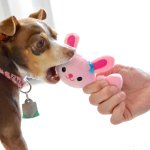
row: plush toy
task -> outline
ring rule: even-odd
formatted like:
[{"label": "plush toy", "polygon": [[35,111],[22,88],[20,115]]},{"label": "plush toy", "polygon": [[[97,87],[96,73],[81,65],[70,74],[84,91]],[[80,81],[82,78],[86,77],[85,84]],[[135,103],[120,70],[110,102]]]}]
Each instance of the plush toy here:
[{"label": "plush toy", "polygon": [[[56,67],[56,68],[61,80],[65,83],[73,87],[79,88],[83,88],[84,86],[97,80],[104,79],[106,79],[109,83],[109,84],[117,86],[120,90],[122,87],[122,81],[123,83],[122,76],[119,74],[111,74],[108,76],[98,75],[97,77],[97,74],[103,73],[111,69],[114,65],[114,58],[110,56],[103,56],[98,58],[91,62],[86,60],[86,59],[79,55],[80,54],[75,53],[75,54],[71,60],[65,64],[60,65]],[[69,34],[66,36],[65,43],[72,47],[77,48],[77,45],[79,40],[79,36],[76,34]]]}]

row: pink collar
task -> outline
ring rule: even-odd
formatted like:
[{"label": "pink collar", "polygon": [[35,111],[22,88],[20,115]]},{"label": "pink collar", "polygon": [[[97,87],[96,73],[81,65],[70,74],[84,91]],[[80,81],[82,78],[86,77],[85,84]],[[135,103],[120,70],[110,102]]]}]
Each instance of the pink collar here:
[{"label": "pink collar", "polygon": [[25,82],[21,77],[13,74],[7,71],[4,71],[0,66],[0,74],[4,75],[6,78],[10,80],[20,88],[22,88],[24,86]]}]

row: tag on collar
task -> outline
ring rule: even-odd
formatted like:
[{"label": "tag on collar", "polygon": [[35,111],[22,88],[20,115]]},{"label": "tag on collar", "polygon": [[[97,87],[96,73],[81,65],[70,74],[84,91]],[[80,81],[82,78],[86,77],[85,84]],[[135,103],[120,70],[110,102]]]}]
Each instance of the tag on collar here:
[{"label": "tag on collar", "polygon": [[19,91],[26,95],[26,99],[24,103],[23,105],[22,103],[22,108],[23,116],[22,117],[27,119],[28,118],[33,118],[39,116],[39,114],[36,102],[33,101],[29,98],[28,93],[31,91],[32,87],[32,86],[28,80],[26,78],[26,82],[27,82],[29,86],[29,90],[27,91],[23,91],[21,90]]},{"label": "tag on collar", "polygon": [[36,102],[34,102],[30,99],[26,99],[24,104],[22,104],[23,118],[33,118],[39,116],[39,112],[38,111]]}]

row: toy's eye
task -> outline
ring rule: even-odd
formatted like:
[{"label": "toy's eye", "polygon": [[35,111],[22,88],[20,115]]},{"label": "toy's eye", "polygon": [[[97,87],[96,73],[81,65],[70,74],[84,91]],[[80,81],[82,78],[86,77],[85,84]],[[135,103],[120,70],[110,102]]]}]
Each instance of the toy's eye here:
[{"label": "toy's eye", "polygon": [[77,80],[78,81],[82,81],[82,77],[78,77]]},{"label": "toy's eye", "polygon": [[62,72],[66,72],[66,67],[62,67]]}]

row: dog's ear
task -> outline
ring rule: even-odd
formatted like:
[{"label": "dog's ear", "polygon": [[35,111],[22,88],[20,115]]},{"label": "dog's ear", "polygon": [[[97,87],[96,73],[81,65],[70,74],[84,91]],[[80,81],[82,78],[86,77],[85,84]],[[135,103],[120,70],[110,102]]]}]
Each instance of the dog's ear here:
[{"label": "dog's ear", "polygon": [[4,37],[5,38],[9,36],[13,36],[16,32],[17,26],[19,26],[19,23],[17,19],[15,18],[17,17],[12,16],[6,19],[1,22],[0,23],[0,38],[2,41]]},{"label": "dog's ear", "polygon": [[46,13],[44,9],[40,9],[40,10],[36,12],[29,15],[29,17],[42,20],[46,19]]}]

